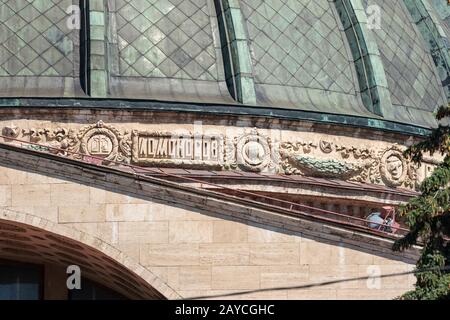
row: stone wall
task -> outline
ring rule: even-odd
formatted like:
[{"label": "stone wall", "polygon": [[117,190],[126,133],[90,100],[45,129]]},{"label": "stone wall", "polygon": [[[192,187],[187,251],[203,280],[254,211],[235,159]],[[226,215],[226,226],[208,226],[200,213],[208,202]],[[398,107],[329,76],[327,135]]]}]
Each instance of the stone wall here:
[{"label": "stone wall", "polygon": [[[113,246],[154,274],[182,297],[211,296],[250,291],[254,292],[234,296],[230,298],[325,299],[391,299],[412,288],[415,278],[411,275],[368,280],[364,279],[302,289],[260,290],[273,288],[302,286],[326,281],[372,276],[380,273],[384,275],[412,270],[414,260],[407,256],[392,255],[389,251],[390,241],[382,249],[381,240],[360,237],[360,243],[336,235],[312,236],[306,225],[299,224],[296,231],[289,227],[274,227],[260,219],[251,221],[241,214],[232,216],[233,205],[222,205],[222,210],[217,211],[212,204],[209,211],[197,209],[182,204],[161,187],[162,193],[167,193],[166,200],[155,200],[150,193],[138,195],[126,191],[127,187],[115,188],[102,186],[100,173],[97,179],[87,170],[79,168],[79,182],[74,181],[76,174],[69,165],[54,169],[55,174],[45,173],[52,161],[39,158],[32,166],[25,155],[7,164],[3,159],[0,169],[0,206],[5,209],[21,212],[81,231]],[[20,165],[20,158],[30,169],[19,169],[14,164]],[[2,151],[2,158],[10,157],[15,153]],[[58,178],[66,169],[68,179]],[[82,175],[89,177],[90,183],[82,182]],[[369,242],[381,250],[370,250]],[[119,179],[112,174],[108,177],[111,181]]]}]

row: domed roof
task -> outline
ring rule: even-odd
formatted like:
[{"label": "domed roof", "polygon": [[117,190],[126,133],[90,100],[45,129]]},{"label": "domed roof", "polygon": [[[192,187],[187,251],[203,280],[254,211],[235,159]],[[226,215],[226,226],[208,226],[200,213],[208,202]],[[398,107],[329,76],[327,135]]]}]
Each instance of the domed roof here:
[{"label": "domed roof", "polygon": [[440,0],[234,0],[130,0],[90,1],[88,7],[82,6],[86,1],[70,0],[0,0],[0,98],[27,97],[85,97],[177,101],[207,104],[225,104],[233,108],[241,106],[259,106],[382,119],[428,127],[436,125],[432,112],[439,106],[448,103],[450,60],[448,50],[450,31],[450,8]]}]

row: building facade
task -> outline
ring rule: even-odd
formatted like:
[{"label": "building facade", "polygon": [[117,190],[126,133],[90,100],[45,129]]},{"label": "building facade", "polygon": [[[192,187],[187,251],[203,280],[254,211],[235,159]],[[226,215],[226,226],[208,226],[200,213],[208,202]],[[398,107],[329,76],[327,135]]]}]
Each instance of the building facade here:
[{"label": "building facade", "polygon": [[422,139],[438,124],[433,115],[437,108],[448,103],[450,63],[448,48],[450,9],[444,0],[235,0],[0,0],[0,299],[179,299],[196,298],[271,299],[393,299],[414,286],[413,270],[420,248],[397,254],[391,251],[393,242],[408,231],[400,217],[396,228],[369,228],[366,218],[386,206],[396,207],[418,194],[418,186],[433,170],[440,158],[429,154],[420,168],[404,157],[403,150]]}]

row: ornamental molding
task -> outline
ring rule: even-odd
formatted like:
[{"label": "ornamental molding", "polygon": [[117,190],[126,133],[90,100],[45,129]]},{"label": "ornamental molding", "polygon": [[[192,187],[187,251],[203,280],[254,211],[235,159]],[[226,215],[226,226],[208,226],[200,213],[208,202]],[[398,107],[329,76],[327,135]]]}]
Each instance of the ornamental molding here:
[{"label": "ornamental molding", "polygon": [[94,156],[98,158],[104,158],[105,162],[110,161],[130,163],[131,157],[131,138],[129,130],[123,133],[114,127],[106,124],[102,121],[96,122],[96,124],[84,127],[70,141],[70,151],[85,155],[84,158],[91,156]]},{"label": "ornamental molding", "polygon": [[12,138],[14,139],[19,137],[20,133],[20,128],[14,125],[12,125],[10,126],[4,127],[2,130],[2,135],[6,137]]},{"label": "ornamental molding", "polygon": [[[255,128],[225,135],[219,133],[209,134],[186,132],[181,134],[176,131],[122,130],[101,121],[78,128],[64,126],[23,129],[13,124],[2,128],[2,134],[5,142],[15,144],[27,148],[82,160],[97,164],[110,165],[117,163],[126,163],[142,166],[169,167],[214,170],[238,170],[250,172],[295,175],[336,179],[352,182],[377,184],[397,188],[416,189],[423,180],[430,175],[438,163],[436,159],[424,156],[424,163],[420,168],[405,158],[403,154],[405,147],[395,144],[379,143],[371,145],[362,140],[330,140],[322,136],[311,136],[311,140],[302,138],[296,141],[278,142],[277,138],[268,137],[263,130]],[[289,135],[290,140],[297,139]],[[32,145],[37,142],[40,146]]]},{"label": "ornamental molding", "polygon": [[240,135],[227,140],[227,147],[225,157],[226,167],[230,169],[240,169],[244,171],[257,172],[267,171],[274,172],[278,170],[279,157],[277,152],[278,148],[271,138],[263,134],[255,128],[246,131]]},{"label": "ornamental molding", "polygon": [[85,126],[78,130],[60,127],[55,129],[47,128],[42,128],[22,130],[15,126],[9,126],[2,129],[3,136],[39,144],[39,146],[20,143],[21,145],[30,149],[52,153],[98,164],[109,165],[115,162],[147,166],[222,169],[224,162],[224,139],[222,135],[182,134],[176,134],[169,132],[128,130],[122,131],[111,125],[107,125],[102,120],[94,124]]},{"label": "ornamental molding", "polygon": [[418,177],[418,167],[403,156],[404,148],[395,144],[380,150],[373,149],[365,147],[358,147],[351,145],[340,145],[323,139],[318,143],[303,141],[282,143],[280,148],[281,162],[281,166],[284,173],[290,175],[299,175],[332,178],[356,182],[386,185],[390,187],[399,187],[411,189],[416,189],[420,183]]},{"label": "ornamental molding", "polygon": [[[35,128],[19,130],[19,132],[14,138],[39,144],[40,146],[32,145],[34,144],[24,145],[28,148],[41,151],[45,151],[62,156],[66,156],[91,162],[107,164],[112,161],[130,163],[131,157],[131,137],[128,131],[122,132],[113,126],[105,124],[102,120],[96,123],[82,127],[79,131],[62,127],[54,129],[48,128]],[[8,127],[5,127],[2,132],[9,131]]]},{"label": "ornamental molding", "polygon": [[411,181],[406,180],[411,176],[415,175],[409,171],[413,169],[407,162],[403,155],[403,151],[397,144],[382,151],[380,155],[381,159],[379,168],[381,177],[384,183],[389,186],[395,187],[402,186],[406,183],[406,186],[411,187]]}]

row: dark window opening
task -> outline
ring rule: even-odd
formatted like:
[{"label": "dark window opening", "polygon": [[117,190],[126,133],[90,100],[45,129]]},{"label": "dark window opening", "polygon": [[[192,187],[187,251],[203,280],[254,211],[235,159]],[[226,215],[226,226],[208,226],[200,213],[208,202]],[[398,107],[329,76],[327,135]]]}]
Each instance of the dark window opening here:
[{"label": "dark window opening", "polygon": [[38,300],[42,299],[43,268],[37,265],[18,263],[14,262],[2,261],[0,259],[0,300]]},{"label": "dark window opening", "polygon": [[110,289],[105,287],[85,278],[82,278],[81,283],[81,290],[69,290],[69,294],[68,299],[71,300],[126,300],[127,298],[116,292]]}]

